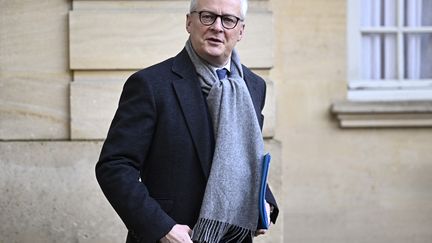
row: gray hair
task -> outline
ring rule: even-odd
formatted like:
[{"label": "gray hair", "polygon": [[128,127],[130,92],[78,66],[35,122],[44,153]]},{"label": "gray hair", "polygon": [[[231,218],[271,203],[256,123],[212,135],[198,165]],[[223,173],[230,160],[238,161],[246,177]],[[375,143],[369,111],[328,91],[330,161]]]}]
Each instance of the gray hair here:
[{"label": "gray hair", "polygon": [[[241,16],[239,16],[243,19],[245,19],[247,13],[248,5],[248,0],[240,0],[241,4]],[[191,12],[196,10],[197,2],[199,0],[191,0],[190,3],[190,7],[189,11]]]}]

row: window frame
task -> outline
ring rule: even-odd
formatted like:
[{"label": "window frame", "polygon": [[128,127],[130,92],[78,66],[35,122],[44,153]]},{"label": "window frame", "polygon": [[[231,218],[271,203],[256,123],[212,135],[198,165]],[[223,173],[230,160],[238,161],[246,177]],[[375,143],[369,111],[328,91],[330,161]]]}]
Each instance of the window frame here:
[{"label": "window frame", "polygon": [[[425,79],[417,80],[404,78],[404,34],[409,33],[428,33],[432,34],[432,26],[418,27],[409,27],[404,25],[404,0],[397,0],[397,26],[393,27],[379,26],[381,27],[365,27],[361,26],[361,0],[348,0],[347,24],[348,68],[347,72],[348,80],[348,87],[347,98],[351,101],[405,101],[432,100],[432,79]],[[366,80],[361,78],[361,62],[362,34],[366,33],[391,33],[397,35],[396,46],[397,44],[397,79],[389,80]]]}]

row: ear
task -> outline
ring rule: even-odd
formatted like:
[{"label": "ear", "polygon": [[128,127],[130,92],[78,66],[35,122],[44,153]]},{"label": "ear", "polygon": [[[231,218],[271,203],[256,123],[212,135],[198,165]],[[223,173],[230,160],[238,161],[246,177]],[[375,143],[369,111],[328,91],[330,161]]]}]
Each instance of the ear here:
[{"label": "ear", "polygon": [[186,17],[186,29],[189,34],[191,32],[191,28],[192,20],[190,14],[187,14]]},{"label": "ear", "polygon": [[242,24],[240,27],[238,39],[239,42],[243,37],[245,28],[245,24]]}]

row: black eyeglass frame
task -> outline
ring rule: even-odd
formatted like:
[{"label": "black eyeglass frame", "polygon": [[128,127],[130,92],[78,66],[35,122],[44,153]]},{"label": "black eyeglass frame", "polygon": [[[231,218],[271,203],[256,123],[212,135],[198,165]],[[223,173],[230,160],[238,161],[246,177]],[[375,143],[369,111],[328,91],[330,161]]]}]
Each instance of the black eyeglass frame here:
[{"label": "black eyeglass frame", "polygon": [[[190,14],[197,13],[199,16],[200,23],[206,26],[210,26],[214,24],[218,17],[220,17],[222,26],[226,29],[233,29],[237,26],[239,21],[244,21],[244,20],[236,16],[232,15],[219,15],[209,11],[191,11]],[[223,19],[226,18],[232,18],[232,17],[236,19],[236,21],[233,27],[229,28],[225,26]],[[214,20],[210,23],[204,23],[202,19],[202,14],[205,13],[206,13],[214,17]]]}]

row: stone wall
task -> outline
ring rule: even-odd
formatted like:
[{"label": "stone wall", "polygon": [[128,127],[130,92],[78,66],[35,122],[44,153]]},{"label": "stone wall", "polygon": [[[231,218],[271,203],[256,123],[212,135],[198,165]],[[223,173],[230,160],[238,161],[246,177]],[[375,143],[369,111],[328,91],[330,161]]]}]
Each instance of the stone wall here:
[{"label": "stone wall", "polygon": [[[115,111],[123,83],[132,72],[177,54],[186,41],[185,16],[189,1],[56,1],[52,0],[26,1],[0,1],[0,213],[0,242],[123,242],[126,235],[126,229],[103,195],[95,179],[94,168],[110,122]],[[273,160],[270,175],[270,184],[277,198],[282,198],[281,144],[273,139],[275,131],[275,102],[273,81],[268,78],[269,72],[273,65],[273,42],[272,15],[266,2],[252,1],[249,17],[248,37],[239,47],[244,62],[265,78],[268,84],[268,92],[265,111],[266,117],[264,131],[267,149],[272,153]],[[283,242],[283,216],[269,233],[257,242]]]},{"label": "stone wall", "polygon": [[339,129],[337,120],[330,115],[329,108],[334,101],[346,100],[347,77],[346,18],[347,0],[297,0],[293,1],[271,0],[271,6],[275,20],[276,49],[275,54],[275,66],[270,75],[271,79],[275,81],[277,102],[276,138],[282,142],[283,176],[284,242],[314,243],[319,242],[343,243],[348,242],[366,242],[370,243],[395,242],[399,243],[412,242],[426,243],[432,241],[432,203],[432,156],[432,128],[383,128]]},{"label": "stone wall", "polygon": [[[59,242],[99,242],[110,243],[124,242],[127,232],[119,217],[111,207],[100,189],[94,175],[94,167],[99,155],[102,144],[100,141],[75,141],[41,142],[0,142],[0,171],[1,175],[0,186],[0,242],[27,242],[36,243]],[[276,196],[282,198],[280,185],[281,181],[280,144],[270,140],[266,145],[267,149],[272,153],[273,161],[270,173],[270,184]],[[280,222],[274,226],[268,235],[261,237],[258,242],[282,242],[282,216]]]}]

